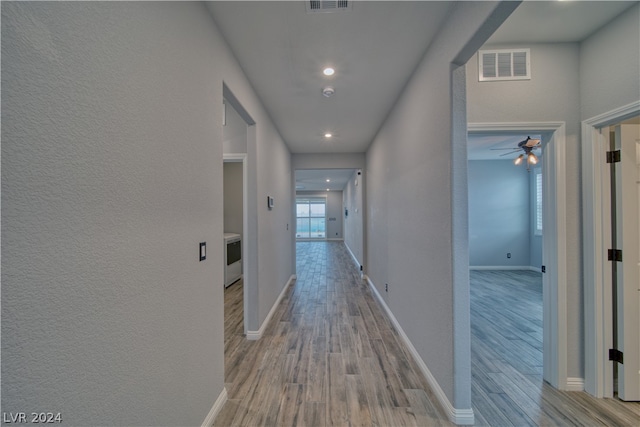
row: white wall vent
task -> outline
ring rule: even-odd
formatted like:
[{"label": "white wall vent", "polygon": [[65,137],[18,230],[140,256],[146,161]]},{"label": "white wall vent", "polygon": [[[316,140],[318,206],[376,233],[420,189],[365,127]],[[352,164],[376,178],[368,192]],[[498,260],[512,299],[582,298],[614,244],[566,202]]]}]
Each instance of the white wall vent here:
[{"label": "white wall vent", "polygon": [[531,80],[530,67],[530,49],[500,49],[498,50],[482,50],[478,51],[478,61],[479,81],[512,80]]},{"label": "white wall vent", "polygon": [[307,0],[306,3],[307,13],[325,13],[342,11],[351,10],[352,6],[352,1],[344,0]]}]

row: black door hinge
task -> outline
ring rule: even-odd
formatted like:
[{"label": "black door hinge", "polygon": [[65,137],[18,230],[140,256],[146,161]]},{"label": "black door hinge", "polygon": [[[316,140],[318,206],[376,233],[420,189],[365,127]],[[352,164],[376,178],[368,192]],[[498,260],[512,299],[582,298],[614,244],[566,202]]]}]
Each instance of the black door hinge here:
[{"label": "black door hinge", "polygon": [[608,260],[611,261],[622,262],[622,250],[614,249],[609,249],[608,252]]},{"label": "black door hinge", "polygon": [[623,352],[620,351],[616,349],[609,349],[609,360],[617,362],[623,364]]},{"label": "black door hinge", "polygon": [[546,273],[546,266],[542,265],[541,267],[541,271],[542,273]]},{"label": "black door hinge", "polygon": [[616,163],[621,161],[621,154],[620,150],[616,150],[614,151],[610,151],[606,152],[606,162],[609,163]]}]

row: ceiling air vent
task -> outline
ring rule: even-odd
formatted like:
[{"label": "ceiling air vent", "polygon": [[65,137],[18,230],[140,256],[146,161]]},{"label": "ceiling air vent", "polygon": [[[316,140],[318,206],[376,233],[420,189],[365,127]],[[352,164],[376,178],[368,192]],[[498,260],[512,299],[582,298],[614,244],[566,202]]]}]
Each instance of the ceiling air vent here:
[{"label": "ceiling air vent", "polygon": [[479,81],[512,80],[531,80],[530,69],[530,49],[501,49],[499,50],[480,50],[478,53],[478,61]]},{"label": "ceiling air vent", "polygon": [[336,12],[340,11],[351,10],[352,5],[352,1],[342,0],[335,0],[331,1],[327,0],[307,0],[306,3],[307,9],[307,13],[325,13]]}]

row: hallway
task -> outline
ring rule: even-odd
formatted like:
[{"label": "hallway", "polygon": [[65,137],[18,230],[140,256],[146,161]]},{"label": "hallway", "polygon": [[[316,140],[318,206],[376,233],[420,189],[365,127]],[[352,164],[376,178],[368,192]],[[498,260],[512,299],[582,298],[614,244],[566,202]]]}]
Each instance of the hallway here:
[{"label": "hallway", "polygon": [[[431,394],[426,383],[366,283],[362,280],[343,242],[297,242],[297,280],[287,291],[262,339],[253,342],[242,338],[242,324],[229,318],[236,331],[225,334],[225,384],[229,399],[215,422],[215,426],[328,426],[332,425],[423,426],[451,425]],[[230,293],[242,294],[239,281],[225,292],[225,309],[235,301]]]},{"label": "hallway", "polygon": [[[298,279],[287,291],[262,339],[253,342],[243,337],[242,279],[225,290],[225,384],[229,399],[216,421],[215,426],[329,426],[333,425],[422,426],[451,425],[429,390],[428,386],[367,285],[362,281],[343,242],[316,241],[296,243]],[[608,399],[596,399],[583,392],[561,392],[542,381],[542,299],[540,274],[531,272],[473,271],[471,275],[472,363],[472,394],[476,425],[601,425],[620,426],[633,425],[640,415],[640,404]]]}]

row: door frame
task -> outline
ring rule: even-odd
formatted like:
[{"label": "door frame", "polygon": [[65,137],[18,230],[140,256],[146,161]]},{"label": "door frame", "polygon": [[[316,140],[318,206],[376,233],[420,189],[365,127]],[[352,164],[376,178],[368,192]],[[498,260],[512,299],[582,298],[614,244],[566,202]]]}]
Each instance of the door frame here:
[{"label": "door frame", "polygon": [[543,186],[547,191],[543,191],[543,207],[546,221],[543,230],[543,264],[546,268],[546,276],[549,289],[543,288],[543,378],[553,386],[561,390],[571,390],[582,389],[581,385],[576,386],[573,381],[569,382],[567,375],[567,256],[566,242],[567,240],[566,217],[566,131],[565,122],[519,122],[497,123],[468,123],[466,132],[475,133],[502,132],[537,132],[551,135],[547,148],[552,150],[549,157],[552,161],[543,163]]},{"label": "door frame", "polygon": [[607,248],[611,240],[610,189],[610,176],[606,161],[605,136],[600,133],[602,128],[625,120],[640,115],[640,100],[582,121],[582,149],[583,253],[584,300],[585,324],[585,391],[596,397],[613,397],[613,375],[609,375],[613,368],[613,362],[608,360],[608,349],[612,347],[612,298],[610,290],[611,274],[611,266],[607,259]]},{"label": "door frame", "polygon": [[250,288],[249,284],[253,283],[253,279],[250,268],[251,262],[249,259],[249,248],[253,244],[247,236],[247,231],[249,226],[248,205],[248,195],[247,186],[248,182],[247,169],[247,153],[223,153],[223,163],[242,163],[243,191],[242,199],[243,201],[243,225],[242,248],[242,262],[243,292],[243,327],[245,336],[247,335],[248,327],[249,299],[249,294],[248,289]]}]

